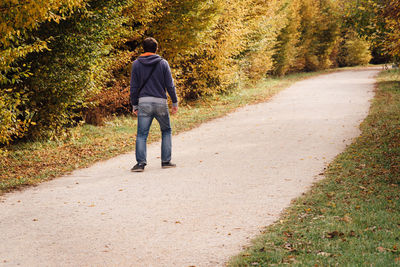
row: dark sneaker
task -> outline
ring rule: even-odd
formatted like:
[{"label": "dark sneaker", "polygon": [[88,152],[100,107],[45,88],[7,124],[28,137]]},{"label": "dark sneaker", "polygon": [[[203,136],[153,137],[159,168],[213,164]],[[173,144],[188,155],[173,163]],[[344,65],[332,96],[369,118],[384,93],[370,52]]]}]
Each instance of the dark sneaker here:
[{"label": "dark sneaker", "polygon": [[142,164],[144,163],[140,164],[139,163],[137,164],[136,165],[132,167],[131,171],[134,172],[143,172],[146,164]]},{"label": "dark sneaker", "polygon": [[172,168],[176,167],[176,164],[174,164],[170,162],[162,162],[161,164],[162,168]]}]

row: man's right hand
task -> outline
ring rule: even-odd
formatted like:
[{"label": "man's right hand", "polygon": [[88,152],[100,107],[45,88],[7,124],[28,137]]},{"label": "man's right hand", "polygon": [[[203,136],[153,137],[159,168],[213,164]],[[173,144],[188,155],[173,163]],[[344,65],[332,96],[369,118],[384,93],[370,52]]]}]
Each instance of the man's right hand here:
[{"label": "man's right hand", "polygon": [[133,112],[137,117],[138,113],[138,110],[134,110]]}]

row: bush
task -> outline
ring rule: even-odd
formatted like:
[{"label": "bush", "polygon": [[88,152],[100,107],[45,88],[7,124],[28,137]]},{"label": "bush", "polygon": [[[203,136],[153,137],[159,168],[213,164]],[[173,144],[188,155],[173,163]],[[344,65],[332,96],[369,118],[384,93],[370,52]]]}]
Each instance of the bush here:
[{"label": "bush", "polygon": [[5,0],[1,2],[0,23],[0,127],[0,145],[6,144],[14,139],[21,138],[26,134],[31,126],[35,125],[33,118],[33,113],[27,108],[28,102],[32,94],[25,84],[27,78],[33,74],[30,71],[30,64],[27,64],[26,57],[32,54],[47,50],[49,40],[41,38],[35,34],[41,23],[54,21],[58,22],[68,17],[75,9],[83,6],[82,0],[39,1],[29,1],[21,2],[10,0]]},{"label": "bush", "polygon": [[96,90],[93,73],[97,71],[96,66],[98,58],[105,54],[102,44],[102,37],[95,34],[90,34],[92,25],[86,22],[88,14],[81,14],[77,13],[73,17],[58,24],[53,22],[43,24],[38,30],[37,35],[46,38],[52,38],[48,51],[30,54],[27,59],[31,67],[32,76],[25,80],[22,88],[29,96],[29,101],[19,109],[34,113],[32,120],[37,124],[29,128],[26,137],[35,138],[51,138],[58,135],[81,120],[81,110],[87,105],[86,99],[89,94]]},{"label": "bush", "polygon": [[357,36],[356,32],[351,31],[346,34],[344,39],[341,45],[341,51],[339,55],[338,61],[341,66],[349,66],[366,65],[371,61],[372,57],[370,50],[370,45],[366,38]]},{"label": "bush", "polygon": [[87,99],[88,107],[84,109],[84,119],[86,123],[97,125],[101,125],[106,117],[112,114],[113,115],[126,114],[130,112],[131,108],[129,101],[130,88],[129,84],[130,78],[130,69],[132,53],[128,51],[123,53],[119,53],[117,57],[108,61],[107,66],[104,66],[110,76],[105,76],[102,86],[102,90],[97,92]]},{"label": "bush", "polygon": [[29,125],[30,121],[29,118],[25,118],[18,110],[18,107],[21,103],[21,99],[25,99],[18,94],[14,94],[15,96],[13,98],[11,92],[6,92],[7,94],[0,91],[0,144],[7,144],[13,138],[17,137],[22,136]]}]

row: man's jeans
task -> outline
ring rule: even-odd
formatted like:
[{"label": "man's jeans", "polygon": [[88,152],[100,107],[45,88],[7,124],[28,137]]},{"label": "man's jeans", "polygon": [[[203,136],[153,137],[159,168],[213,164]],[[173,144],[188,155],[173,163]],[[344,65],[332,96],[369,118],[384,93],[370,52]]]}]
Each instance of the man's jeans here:
[{"label": "man's jeans", "polygon": [[162,134],[161,157],[162,162],[169,162],[171,159],[171,155],[172,141],[170,119],[169,115],[168,106],[166,103],[155,103],[145,102],[143,103],[139,103],[138,110],[138,122],[136,144],[136,159],[139,164],[147,164],[146,157],[146,143],[149,132],[150,127],[154,118],[157,120],[160,126]]}]

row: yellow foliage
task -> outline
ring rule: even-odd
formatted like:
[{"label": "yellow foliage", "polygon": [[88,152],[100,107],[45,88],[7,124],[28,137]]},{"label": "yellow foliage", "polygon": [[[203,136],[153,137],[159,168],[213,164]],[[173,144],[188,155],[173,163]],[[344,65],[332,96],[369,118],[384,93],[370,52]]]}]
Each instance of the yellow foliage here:
[{"label": "yellow foliage", "polygon": [[339,58],[340,63],[342,66],[346,66],[367,65],[370,61],[372,57],[370,50],[370,44],[365,37],[359,37],[354,31],[350,31],[346,34],[340,57]]},{"label": "yellow foliage", "polygon": [[210,17],[208,27],[204,27],[205,31],[201,34],[201,38],[197,46],[193,46],[185,51],[180,50],[178,56],[171,58],[176,76],[180,95],[182,99],[192,99],[207,94],[215,94],[237,86],[242,82],[253,81],[260,79],[271,69],[273,64],[272,57],[277,36],[282,26],[280,21],[284,15],[278,12],[281,4],[281,0],[271,0],[267,1],[257,0],[224,1],[219,0],[214,2],[213,11],[215,15]]},{"label": "yellow foliage", "polygon": [[301,21],[300,8],[301,0],[293,0],[288,2],[285,11],[287,15],[284,18],[285,25],[281,31],[278,36],[278,41],[276,46],[276,50],[274,56],[274,74],[279,76],[284,75],[288,72],[293,71],[297,71],[301,70],[302,66],[297,66],[296,63],[299,57],[299,49],[301,33],[300,31]]},{"label": "yellow foliage", "polygon": [[337,4],[335,0],[302,0],[301,7],[299,13],[301,17],[301,39],[299,51],[300,56],[296,64],[297,68],[307,71],[313,71],[331,67],[331,55],[339,39],[339,22],[336,16],[338,8]]},{"label": "yellow foliage", "polygon": [[36,29],[42,22],[49,21],[54,21],[59,22],[65,14],[73,12],[73,9],[84,6],[84,0],[69,0],[51,1],[43,0],[27,1],[23,3],[19,3],[19,1],[9,0],[3,0],[0,9],[0,41],[1,45],[0,56],[2,60],[0,63],[0,71],[4,73],[0,77],[0,84],[9,82],[5,75],[10,69],[13,62],[24,57],[29,53],[42,51],[47,48],[47,41],[37,39],[34,43],[24,41],[29,38],[29,31]]},{"label": "yellow foliage", "polygon": [[237,74],[238,66],[234,59],[242,50],[244,46],[244,36],[247,32],[244,22],[245,16],[245,0],[237,1],[225,1],[219,0],[212,3],[213,16],[208,16],[208,24],[203,26],[197,41],[197,45],[191,45],[186,50],[180,50],[176,57],[171,57],[172,66],[176,75],[180,96],[184,99],[193,99],[206,94],[215,94],[219,92],[227,90],[237,82]]},{"label": "yellow foliage", "polygon": [[400,2],[397,0],[386,0],[385,10],[383,15],[385,19],[386,25],[385,25],[387,32],[387,38],[385,41],[384,46],[386,49],[392,56],[397,57],[397,60],[400,60],[400,26],[399,28],[400,22]]},{"label": "yellow foliage", "polygon": [[246,37],[249,39],[248,46],[248,50],[251,51],[245,59],[247,65],[246,74],[249,80],[253,81],[257,81],[264,77],[273,67],[273,57],[278,40],[277,41],[278,35],[284,26],[287,14],[278,11],[280,10],[282,1],[277,0],[263,1],[258,0],[252,1],[251,6],[257,7],[249,10],[250,24],[250,35]]}]

